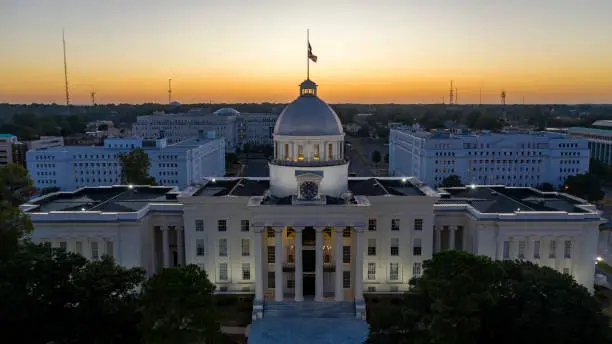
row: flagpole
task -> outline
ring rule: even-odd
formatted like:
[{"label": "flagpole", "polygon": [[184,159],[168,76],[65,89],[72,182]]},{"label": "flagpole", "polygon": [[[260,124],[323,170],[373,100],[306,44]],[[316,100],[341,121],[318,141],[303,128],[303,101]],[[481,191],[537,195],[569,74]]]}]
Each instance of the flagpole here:
[{"label": "flagpole", "polygon": [[309,80],[309,59],[310,61],[309,54],[309,29],[307,29],[307,55],[306,53],[307,61],[307,80]]}]

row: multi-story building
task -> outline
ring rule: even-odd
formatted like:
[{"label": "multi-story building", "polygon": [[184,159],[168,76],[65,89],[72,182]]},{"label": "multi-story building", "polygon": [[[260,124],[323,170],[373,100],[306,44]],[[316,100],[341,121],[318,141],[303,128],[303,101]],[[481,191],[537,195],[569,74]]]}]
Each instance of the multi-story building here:
[{"label": "multi-story building", "polygon": [[60,147],[64,146],[64,138],[60,136],[42,136],[37,140],[26,141],[27,149],[32,150],[44,149],[49,148]]},{"label": "multi-story building", "polygon": [[223,137],[226,142],[226,151],[231,152],[246,143],[253,145],[272,144],[272,131],[278,115],[268,114],[252,114],[246,113],[242,114],[233,108],[222,108],[211,114],[206,110],[192,110],[187,113],[175,114],[156,113],[148,116],[139,116],[132,127],[132,132],[135,136],[147,138],[167,138],[169,143],[176,142],[200,136],[212,131],[218,137]]},{"label": "multi-story building", "polygon": [[27,152],[27,162],[29,171],[36,187],[43,189],[52,187],[56,187],[62,190],[71,190],[86,186],[116,185],[121,183],[121,166],[119,154],[128,152],[136,148],[141,148],[149,155],[150,165],[149,173],[159,184],[178,186],[182,188],[201,181],[203,177],[224,176],[225,170],[225,160],[224,141],[220,139],[202,139],[196,138],[168,145],[165,139],[147,140],[135,137],[132,138],[107,138],[104,142],[104,146],[65,146],[34,150]]},{"label": "multi-story building", "polygon": [[25,167],[25,153],[27,150],[27,146],[21,142],[19,142],[17,136],[9,134],[0,134],[0,167],[7,164],[14,163]]},{"label": "multi-story building", "polygon": [[[612,165],[612,130],[608,129],[603,129],[580,127],[572,127],[567,130],[568,134],[573,137],[578,137],[587,139],[591,157],[599,160],[605,164]],[[601,121],[597,121],[596,123]]]},{"label": "multi-story building", "polygon": [[414,177],[348,178],[348,161],[344,155],[344,134],[339,119],[330,107],[317,97],[315,84],[308,79],[301,85],[300,96],[281,113],[274,130],[274,158],[269,162],[270,178],[211,178],[182,192],[169,187],[118,186],[89,188],[51,194],[31,201],[21,207],[30,215],[34,225],[33,240],[50,242],[55,246],[78,252],[93,260],[109,253],[122,265],[144,267],[150,275],[161,268],[181,264],[197,264],[207,270],[210,279],[221,293],[254,293],[253,319],[265,317],[280,304],[308,302],[352,311],[352,316],[362,320],[365,315],[364,293],[406,292],[411,278],[422,274],[424,261],[440,250],[460,250],[497,259],[522,259],[553,268],[572,277],[593,292],[597,242],[601,217],[594,206],[574,197],[556,192],[541,192],[527,187],[471,186],[435,191]]},{"label": "multi-story building", "polygon": [[504,132],[498,133],[482,132],[477,135],[465,130],[458,133],[443,131],[426,132],[416,127],[405,127],[390,129],[389,164],[389,176],[410,175],[419,178],[428,185],[437,186],[449,175],[458,175],[463,183],[472,184],[519,186],[538,186],[544,183],[560,186],[570,176],[588,172],[590,154],[587,140],[549,132]]}]

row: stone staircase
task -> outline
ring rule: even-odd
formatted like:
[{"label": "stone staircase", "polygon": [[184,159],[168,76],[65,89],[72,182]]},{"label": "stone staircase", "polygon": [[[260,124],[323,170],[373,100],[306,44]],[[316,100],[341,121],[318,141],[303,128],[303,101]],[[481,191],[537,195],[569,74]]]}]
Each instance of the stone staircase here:
[{"label": "stone staircase", "polygon": [[279,302],[273,301],[264,303],[264,318],[268,317],[285,318],[330,318],[355,319],[356,315],[354,302],[350,301],[327,301],[323,302],[307,301],[302,302],[288,301],[283,301]]}]

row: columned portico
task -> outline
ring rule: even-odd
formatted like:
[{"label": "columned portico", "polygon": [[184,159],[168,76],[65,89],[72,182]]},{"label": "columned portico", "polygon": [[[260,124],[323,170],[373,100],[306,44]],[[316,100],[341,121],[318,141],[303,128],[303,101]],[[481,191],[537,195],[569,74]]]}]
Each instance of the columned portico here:
[{"label": "columned portico", "polygon": [[324,227],[318,226],[320,227],[315,227],[316,235],[316,257],[315,280],[315,301],[323,301],[323,262],[323,233]]},{"label": "columned portico", "polygon": [[170,266],[169,263],[169,228],[163,227],[161,228],[162,232],[162,250],[163,258],[162,256],[163,266],[164,268],[168,268]]},{"label": "columned portico", "polygon": [[282,241],[283,227],[274,227],[275,235],[275,301],[282,301],[284,296],[283,291],[283,258]]},{"label": "columned portico", "polygon": [[302,228],[296,228],[295,231],[295,289],[295,301],[300,302],[304,300],[303,295],[303,283],[302,248]]},{"label": "columned portico", "polygon": [[342,241],[342,230],[339,228],[335,228],[335,247],[334,251],[335,263],[335,276],[334,281],[335,285],[334,292],[336,301],[343,301],[344,297],[343,286],[343,279],[342,281],[343,273],[343,264]]}]

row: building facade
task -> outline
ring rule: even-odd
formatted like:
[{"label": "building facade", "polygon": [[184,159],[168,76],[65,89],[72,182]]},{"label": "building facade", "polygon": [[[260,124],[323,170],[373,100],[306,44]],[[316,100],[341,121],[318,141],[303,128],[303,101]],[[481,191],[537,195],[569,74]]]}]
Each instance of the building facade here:
[{"label": "building facade", "polygon": [[232,108],[223,108],[211,113],[206,110],[193,110],[187,113],[179,114],[172,114],[158,113],[147,116],[139,116],[133,125],[132,132],[135,136],[146,138],[166,138],[169,143],[177,142],[196,137],[201,137],[210,132],[214,132],[216,137],[224,137],[226,144],[226,150],[233,153],[236,148],[248,143],[252,145],[267,145],[272,144],[272,132],[278,115],[270,114],[243,114]]},{"label": "building facade", "polygon": [[154,176],[158,184],[178,186],[184,188],[205,178],[225,175],[225,158],[224,141],[220,139],[192,139],[173,144],[167,144],[166,139],[146,140],[134,137],[132,138],[106,138],[103,146],[63,146],[27,151],[27,158],[28,169],[36,187],[41,189],[55,187],[61,190],[72,190],[86,186],[93,186],[116,185],[121,184],[121,163],[119,157],[120,153],[127,153],[136,148],[142,148],[149,157],[151,165],[149,171],[149,175]]},{"label": "building facade", "polygon": [[408,175],[420,178],[428,185],[437,186],[449,175],[458,175],[463,183],[473,184],[520,186],[539,186],[547,182],[556,187],[562,185],[567,177],[588,172],[590,154],[588,140],[550,132],[533,132],[525,133],[513,132],[472,134],[469,130],[457,134],[444,131],[430,132],[424,131],[417,127],[404,127],[390,129],[389,164],[389,175],[395,176]]},{"label": "building facade", "polygon": [[[579,137],[588,140],[588,146],[590,151],[590,155],[592,158],[600,160],[604,164],[612,165],[612,130],[608,129],[603,129],[579,127],[572,127],[567,130],[568,134],[573,137]],[[601,121],[597,121],[596,123]]]},{"label": "building facade", "polygon": [[410,279],[423,273],[423,262],[441,250],[461,250],[495,259],[523,259],[567,273],[592,292],[600,216],[595,207],[582,200],[557,192],[541,192],[528,187],[472,186],[434,190],[415,177],[348,178],[348,163],[344,155],[344,133],[338,117],[317,95],[316,83],[306,80],[300,87],[300,96],[280,114],[274,130],[274,158],[269,162],[270,178],[211,178],[181,191],[168,187],[119,186],[87,188],[47,195],[23,205],[22,209],[31,216],[35,228],[31,238],[84,254],[87,258],[98,259],[103,254],[112,255],[122,265],[144,267],[150,275],[161,268],[182,264],[196,264],[204,268],[220,293],[251,293],[255,295],[253,319],[264,317],[264,303],[282,301],[349,302],[359,320],[365,317],[364,293],[391,293],[408,291]]},{"label": "building facade", "polygon": [[0,166],[12,163],[20,165],[25,167],[25,155],[27,150],[27,146],[23,143],[18,140],[17,136],[9,134],[0,134]]}]

